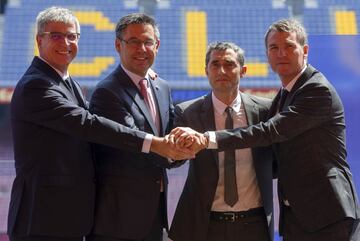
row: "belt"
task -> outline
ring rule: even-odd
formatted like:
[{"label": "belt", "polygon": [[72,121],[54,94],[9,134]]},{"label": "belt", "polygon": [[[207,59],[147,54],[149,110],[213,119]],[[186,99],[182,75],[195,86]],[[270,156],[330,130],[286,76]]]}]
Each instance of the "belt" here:
[{"label": "belt", "polygon": [[210,214],[210,219],[213,220],[221,222],[235,222],[240,220],[243,218],[265,215],[265,213],[263,207],[259,207],[259,208],[250,209],[246,211],[232,212],[221,212],[211,211]]}]

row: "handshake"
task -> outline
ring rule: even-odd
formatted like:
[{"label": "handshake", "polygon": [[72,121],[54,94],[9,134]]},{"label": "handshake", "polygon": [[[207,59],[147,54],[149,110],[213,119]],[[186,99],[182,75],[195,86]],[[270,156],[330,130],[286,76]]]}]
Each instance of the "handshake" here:
[{"label": "handshake", "polygon": [[164,157],[170,158],[176,160],[193,159],[200,150],[205,149],[208,145],[208,138],[204,136],[204,134],[196,131],[188,127],[177,127],[172,130],[169,134],[164,137],[158,137],[154,136],[151,145],[150,151],[158,154]]}]

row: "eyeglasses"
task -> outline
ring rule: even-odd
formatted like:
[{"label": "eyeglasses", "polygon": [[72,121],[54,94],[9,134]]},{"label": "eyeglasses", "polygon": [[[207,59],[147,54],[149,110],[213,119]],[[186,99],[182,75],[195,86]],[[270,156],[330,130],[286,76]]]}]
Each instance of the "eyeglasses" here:
[{"label": "eyeglasses", "polygon": [[150,48],[154,47],[156,43],[155,41],[150,39],[145,41],[140,40],[135,38],[133,39],[127,40],[119,38],[119,40],[120,40],[124,42],[130,46],[131,47],[141,47],[143,45],[148,48]]},{"label": "eyeglasses", "polygon": [[41,35],[49,35],[49,36],[51,40],[56,41],[62,40],[66,38],[69,42],[75,42],[80,38],[80,34],[79,33],[75,33],[67,32],[69,33],[55,32],[42,32]]}]

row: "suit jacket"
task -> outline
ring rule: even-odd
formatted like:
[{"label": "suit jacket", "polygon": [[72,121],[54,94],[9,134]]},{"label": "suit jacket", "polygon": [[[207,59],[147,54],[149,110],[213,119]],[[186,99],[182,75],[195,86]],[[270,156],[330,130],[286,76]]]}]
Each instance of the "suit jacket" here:
[{"label": "suit jacket", "polygon": [[[159,206],[160,184],[162,178],[166,192],[167,180],[165,168],[170,166],[167,159],[154,154],[144,154],[118,150],[113,148],[97,145],[95,150],[98,167],[99,186],[97,198],[96,218],[94,230],[95,234],[125,239],[142,239],[149,233]],[[161,123],[161,129],[158,133],[145,102],[138,89],[130,78],[119,65],[113,72],[97,85],[91,99],[90,106],[91,111],[109,118],[133,129],[143,130],[158,136],[163,136],[172,125],[173,115],[173,106],[168,84],[163,79],[158,78],[150,83],[159,112]],[[166,211],[163,216],[166,217]]]},{"label": "suit jacket", "polygon": [[[274,151],[279,162],[278,171],[278,178],[281,209],[283,203],[282,199],[287,199],[300,224],[305,230],[313,232],[346,217],[359,219],[359,210],[357,196],[352,177],[346,160],[344,112],[342,103],[335,89],[322,74],[308,64],[305,71],[296,82],[286,99],[283,109],[275,115],[279,94],[275,97],[270,112],[269,120],[246,128],[240,128],[229,131],[221,131],[216,134],[219,150],[260,146],[274,144]],[[284,220],[280,219],[280,233]]]},{"label": "suit jacket", "polygon": [[[175,241],[201,241],[206,240],[212,204],[218,182],[219,175],[218,164],[218,153],[214,150],[204,150],[197,154],[195,160],[191,159],[187,179],[174,216],[169,235]],[[176,106],[175,113],[175,126],[188,126],[199,132],[211,131],[216,129],[215,125],[213,105],[210,94],[204,97],[182,103]],[[270,237],[273,237],[273,215],[272,180],[272,153],[271,148],[258,147],[252,149],[253,160],[258,183],[260,190],[263,204],[267,218]],[[249,124],[254,124],[266,118],[271,101],[251,95],[241,94],[247,118]]]},{"label": "suit jacket", "polygon": [[90,114],[87,109],[86,102],[78,85],[74,83],[75,96],[64,86],[61,78],[55,70],[36,56],[30,66],[16,86],[11,103],[11,120],[14,144],[16,176],[12,189],[8,220],[8,234],[12,236],[42,235],[46,236],[79,237],[89,233],[93,224],[95,189],[94,165],[91,147],[88,141],[110,145],[114,147],[140,152],[145,133],[132,130],[107,119]]}]

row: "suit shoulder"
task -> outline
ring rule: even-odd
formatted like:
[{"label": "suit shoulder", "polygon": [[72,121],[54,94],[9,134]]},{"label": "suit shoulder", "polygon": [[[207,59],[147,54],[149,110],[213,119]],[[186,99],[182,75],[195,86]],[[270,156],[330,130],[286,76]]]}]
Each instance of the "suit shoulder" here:
[{"label": "suit shoulder", "polygon": [[176,106],[176,108],[178,108],[185,112],[186,111],[190,111],[190,112],[198,109],[203,103],[205,99],[205,96],[202,96],[200,97],[186,101],[179,103]]},{"label": "suit shoulder", "polygon": [[272,99],[264,97],[254,95],[246,94],[244,95],[247,95],[261,110],[261,108],[268,109],[269,109],[272,103]]},{"label": "suit shoulder", "polygon": [[24,88],[37,88],[42,87],[49,88],[55,84],[57,84],[52,79],[48,77],[44,74],[34,69],[28,69],[18,82],[17,84],[17,88],[23,87]]},{"label": "suit shoulder", "polygon": [[154,80],[149,80],[152,81],[154,85],[159,85],[163,88],[171,89],[170,88],[170,86],[168,81],[159,77],[158,77]]},{"label": "suit shoulder", "polygon": [[114,72],[112,72],[103,79],[99,81],[95,87],[95,89],[100,88],[111,88],[111,87],[117,79],[117,78]]}]

